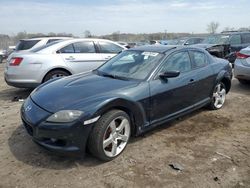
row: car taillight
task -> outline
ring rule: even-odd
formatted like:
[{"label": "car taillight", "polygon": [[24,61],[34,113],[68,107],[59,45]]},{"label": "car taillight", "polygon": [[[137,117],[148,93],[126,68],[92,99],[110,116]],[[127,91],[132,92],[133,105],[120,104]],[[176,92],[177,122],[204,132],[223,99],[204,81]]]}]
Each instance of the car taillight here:
[{"label": "car taillight", "polygon": [[24,58],[17,57],[16,58],[12,58],[9,65],[12,66],[19,66],[23,59]]},{"label": "car taillight", "polygon": [[245,59],[250,57],[250,55],[243,54],[239,52],[237,52],[236,55],[237,58],[240,59]]}]

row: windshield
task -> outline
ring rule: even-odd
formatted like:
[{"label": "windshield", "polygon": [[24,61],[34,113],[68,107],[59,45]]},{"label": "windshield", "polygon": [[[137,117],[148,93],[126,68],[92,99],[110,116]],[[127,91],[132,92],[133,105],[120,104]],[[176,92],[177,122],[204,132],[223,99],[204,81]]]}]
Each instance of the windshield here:
[{"label": "windshield", "polygon": [[57,40],[53,42],[51,42],[43,46],[38,47],[31,50],[31,52],[37,52],[46,48],[53,45],[58,43],[59,42],[63,40]]},{"label": "windshield", "polygon": [[21,41],[17,44],[16,48],[17,52],[19,50],[27,50],[31,48],[41,40],[19,40]]},{"label": "windshield", "polygon": [[147,77],[159,63],[164,54],[156,53],[156,52],[134,51],[123,51],[123,52],[113,58],[99,68],[97,70],[98,73],[103,76],[108,76],[114,78],[143,80],[147,78]]},{"label": "windshield", "polygon": [[177,40],[169,40],[167,44],[170,45],[177,45],[179,41]]},{"label": "windshield", "polygon": [[186,39],[179,39],[178,43],[176,44],[181,45],[186,44],[184,43],[188,40]]},{"label": "windshield", "polygon": [[229,44],[229,35],[211,35],[204,39],[202,43],[205,44]]}]

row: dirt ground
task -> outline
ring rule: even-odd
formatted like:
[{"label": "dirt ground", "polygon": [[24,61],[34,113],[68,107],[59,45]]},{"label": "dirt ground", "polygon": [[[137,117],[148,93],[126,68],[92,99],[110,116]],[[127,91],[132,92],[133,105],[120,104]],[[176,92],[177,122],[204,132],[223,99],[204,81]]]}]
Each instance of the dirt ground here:
[{"label": "dirt ground", "polygon": [[[234,78],[231,92],[227,96],[227,100],[223,109],[216,111],[210,111],[206,109],[202,109],[182,118],[160,127],[142,136],[136,138],[132,138],[126,149],[121,156],[113,161],[106,163],[101,162],[91,156],[87,156],[84,158],[78,158],[60,157],[46,151],[35,144],[28,135],[22,126],[19,112],[22,102],[11,102],[15,96],[26,98],[31,91],[23,89],[19,89],[7,86],[3,78],[4,65],[0,63],[0,187],[77,187],[169,187],[173,188],[178,187],[209,187],[213,188],[220,187],[250,187],[250,86],[245,86],[241,85]],[[168,165],[173,163],[177,163],[184,168],[180,171],[175,170]]]}]

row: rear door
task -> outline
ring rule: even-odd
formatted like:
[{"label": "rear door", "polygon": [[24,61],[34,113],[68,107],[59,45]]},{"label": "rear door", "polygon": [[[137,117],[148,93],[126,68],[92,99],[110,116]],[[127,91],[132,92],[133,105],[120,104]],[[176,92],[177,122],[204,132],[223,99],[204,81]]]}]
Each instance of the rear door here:
[{"label": "rear door", "polygon": [[59,50],[59,52],[65,62],[70,68],[70,69],[74,71],[74,73],[78,73],[92,70],[98,67],[104,63],[104,61],[102,55],[98,53],[96,53],[96,49],[94,44],[93,41],[80,41],[82,42],[77,42],[70,44]]},{"label": "rear door", "polygon": [[120,46],[115,44],[107,41],[100,41],[96,43],[98,47],[99,52],[101,55],[104,61],[106,61],[110,59],[116,55],[117,54],[124,50],[125,49]]}]

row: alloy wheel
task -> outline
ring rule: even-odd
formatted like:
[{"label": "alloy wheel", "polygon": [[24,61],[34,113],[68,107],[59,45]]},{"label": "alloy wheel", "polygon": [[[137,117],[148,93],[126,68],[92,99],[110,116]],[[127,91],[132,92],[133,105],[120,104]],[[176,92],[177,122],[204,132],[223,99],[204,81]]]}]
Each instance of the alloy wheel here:
[{"label": "alloy wheel", "polygon": [[222,107],[225,101],[226,95],[226,90],[224,86],[225,85],[223,85],[220,83],[216,85],[213,95],[214,106],[218,109]]},{"label": "alloy wheel", "polygon": [[109,157],[114,157],[118,155],[123,151],[127,144],[129,139],[130,133],[130,124],[128,119],[122,116],[120,116],[111,121],[106,130],[104,135],[103,142],[103,149],[105,154]]}]

